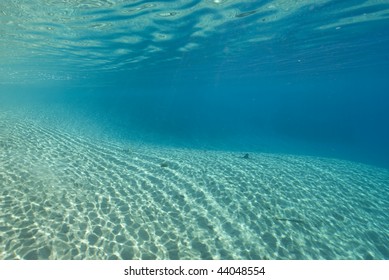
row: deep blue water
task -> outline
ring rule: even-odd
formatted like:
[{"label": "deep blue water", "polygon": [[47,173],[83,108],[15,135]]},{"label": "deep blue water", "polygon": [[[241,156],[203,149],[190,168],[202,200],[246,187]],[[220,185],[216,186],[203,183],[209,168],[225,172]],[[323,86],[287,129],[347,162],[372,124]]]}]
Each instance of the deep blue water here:
[{"label": "deep blue water", "polygon": [[[49,108],[55,105],[71,108],[97,123],[101,122],[101,134],[115,132],[123,138],[129,137],[171,145],[230,150],[277,152],[326,156],[353,160],[389,168],[389,27],[389,4],[385,1],[319,1],[316,5],[306,1],[296,4],[278,1],[120,1],[113,5],[103,1],[92,1],[90,5],[80,5],[71,1],[66,5],[50,3],[39,11],[33,9],[34,4],[46,1],[33,1],[23,6],[2,4],[5,37],[1,39],[4,60],[1,67],[1,95],[4,104],[39,104]],[[22,16],[36,12],[36,19],[27,20]]]}]

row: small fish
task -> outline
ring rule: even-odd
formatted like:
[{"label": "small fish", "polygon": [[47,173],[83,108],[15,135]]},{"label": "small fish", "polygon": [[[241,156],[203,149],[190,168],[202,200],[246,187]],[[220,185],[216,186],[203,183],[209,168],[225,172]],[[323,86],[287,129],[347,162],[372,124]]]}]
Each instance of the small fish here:
[{"label": "small fish", "polygon": [[242,12],[244,13],[236,14],[235,16],[236,18],[240,18],[252,15],[256,13],[257,12],[255,9],[254,11]]}]

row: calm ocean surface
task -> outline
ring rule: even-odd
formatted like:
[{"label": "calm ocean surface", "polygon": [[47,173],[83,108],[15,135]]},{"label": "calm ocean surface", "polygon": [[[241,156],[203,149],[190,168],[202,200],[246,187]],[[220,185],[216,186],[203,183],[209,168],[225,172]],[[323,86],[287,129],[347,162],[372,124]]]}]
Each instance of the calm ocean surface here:
[{"label": "calm ocean surface", "polygon": [[0,259],[345,259],[389,259],[389,9],[389,2],[384,0],[341,1],[337,0],[265,1],[205,0],[200,1],[74,0],[38,0],[24,1],[2,0],[0,4]]}]

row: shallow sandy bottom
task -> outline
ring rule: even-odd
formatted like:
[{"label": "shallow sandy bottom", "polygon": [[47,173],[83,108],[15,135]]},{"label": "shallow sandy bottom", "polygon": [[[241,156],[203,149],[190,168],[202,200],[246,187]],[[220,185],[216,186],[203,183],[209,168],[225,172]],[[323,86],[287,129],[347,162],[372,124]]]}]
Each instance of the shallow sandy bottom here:
[{"label": "shallow sandy bottom", "polygon": [[52,128],[44,127],[30,120],[23,120],[0,113],[0,259],[389,259],[389,171],[351,162],[323,158],[270,154],[251,154],[249,159],[242,158],[242,154],[226,152],[168,148],[135,144],[110,144],[77,137]]}]

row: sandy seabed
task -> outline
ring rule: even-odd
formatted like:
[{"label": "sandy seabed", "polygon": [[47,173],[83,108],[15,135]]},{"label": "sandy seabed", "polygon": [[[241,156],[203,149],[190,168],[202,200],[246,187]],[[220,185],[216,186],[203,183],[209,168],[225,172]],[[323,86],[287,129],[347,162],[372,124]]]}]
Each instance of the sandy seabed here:
[{"label": "sandy seabed", "polygon": [[0,113],[0,259],[389,259],[389,170],[341,160],[293,155],[252,153],[248,159],[243,158],[243,153],[172,148],[135,143],[119,144],[104,142],[69,134],[57,129],[43,126],[36,122]]}]

